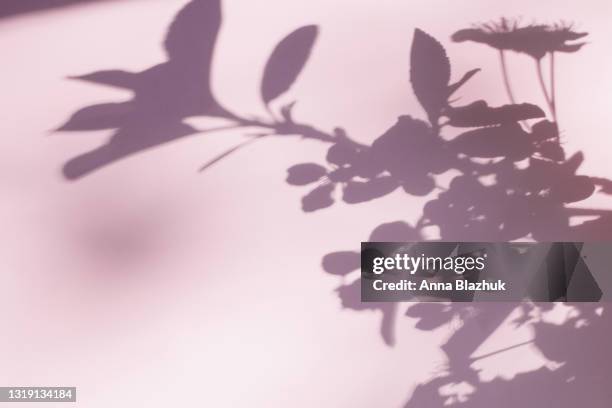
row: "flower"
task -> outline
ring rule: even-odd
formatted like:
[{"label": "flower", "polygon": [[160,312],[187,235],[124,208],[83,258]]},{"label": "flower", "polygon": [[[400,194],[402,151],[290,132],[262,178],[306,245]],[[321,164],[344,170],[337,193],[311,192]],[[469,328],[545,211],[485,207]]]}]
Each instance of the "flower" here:
[{"label": "flower", "polygon": [[550,25],[544,24],[532,24],[524,26],[520,26],[519,22],[503,18],[498,22],[493,22],[467,29],[460,30],[453,34],[452,40],[456,42],[472,41],[485,44],[501,51],[509,50],[530,55],[534,58],[539,60],[548,53],[559,52],[571,53],[579,50],[586,43],[582,42],[572,42],[588,35],[588,33],[574,31],[572,25],[562,22]]}]

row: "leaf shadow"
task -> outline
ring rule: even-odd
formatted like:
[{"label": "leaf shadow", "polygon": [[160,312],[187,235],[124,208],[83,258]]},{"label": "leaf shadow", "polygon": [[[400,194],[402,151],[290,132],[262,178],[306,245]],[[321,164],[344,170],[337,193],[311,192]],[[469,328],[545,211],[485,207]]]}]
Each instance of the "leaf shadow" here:
[{"label": "leaf shadow", "polygon": [[162,144],[200,133],[200,131],[182,121],[189,116],[207,116],[231,119],[234,115],[220,105],[212,93],[210,79],[212,58],[221,22],[221,9],[220,0],[191,0],[177,15],[168,30],[164,43],[167,60],[140,72],[130,72],[116,69],[95,72],[72,78],[97,84],[130,90],[134,94],[128,102],[101,104],[83,108],[75,113],[57,131],[82,131],[108,129],[115,129],[114,134],[104,145],[67,161],[63,169],[64,176],[70,180],[75,180],[116,161]]},{"label": "leaf shadow", "polygon": [[[276,114],[270,105],[291,88],[306,65],[319,33],[315,25],[302,26],[285,37],[273,50],[264,70],[260,91],[262,100],[272,117],[268,120],[242,118],[221,106],[212,93],[210,78],[212,58],[221,22],[220,0],[192,0],[179,12],[169,30],[164,44],[168,60],[136,74],[120,70],[98,71],[74,79],[132,90],[133,96],[128,102],[99,104],[78,110],[59,130],[78,131],[113,129],[115,133],[105,145],[70,160],[63,168],[66,179],[78,179],[116,161],[144,150],[202,132],[183,122],[190,115],[223,118],[238,127],[264,129],[270,133],[258,136],[297,136],[330,144],[324,164],[302,163],[288,168],[287,183],[296,187],[311,186],[302,199],[302,211],[312,213],[336,204],[334,193],[339,190],[346,206],[379,199],[399,190],[410,196],[428,197],[416,226],[400,221],[377,225],[368,240],[405,242],[426,240],[425,228],[436,227],[442,241],[511,241],[527,237],[538,241],[610,239],[612,229],[612,211],[574,208],[567,205],[582,202],[599,190],[610,194],[612,181],[579,173],[584,158],[581,152],[568,156],[561,140],[553,102],[549,113],[534,104],[511,101],[508,105],[492,106],[480,99],[459,107],[450,98],[470,81],[475,81],[480,68],[472,69],[453,82],[452,65],[442,44],[423,30],[415,29],[411,50],[410,72],[412,89],[427,116],[425,121],[405,113],[369,144],[356,143],[340,127],[329,133],[296,121],[292,113],[294,102],[282,106]],[[534,344],[549,358],[567,364],[559,372],[543,369],[522,374],[511,380],[481,381],[472,355],[517,306],[513,304],[440,306],[423,304],[410,307],[403,315],[417,319],[416,329],[435,330],[456,318],[463,323],[441,348],[448,358],[448,372],[417,387],[406,407],[468,406],[477,407],[491,406],[492,396],[499,391],[510,394],[518,389],[537,395],[538,387],[560,387],[574,376],[577,380],[559,406],[571,406],[573,392],[589,379],[588,365],[575,358],[582,350],[578,343],[609,334],[609,313],[597,314],[589,304],[576,307],[591,326],[577,333],[574,319],[558,328],[540,320],[530,324],[535,328]],[[388,346],[396,344],[395,326],[400,304],[361,302],[358,280],[348,281],[348,276],[359,268],[359,252],[343,249],[323,256],[322,270],[343,280],[336,293],[344,308],[354,311],[373,311],[381,315],[380,335]],[[532,44],[523,52],[530,53],[537,42],[541,61],[541,28],[521,31],[506,48],[520,53],[521,40]],[[442,387],[466,381],[476,389],[469,398],[441,396]],[[458,172],[446,188],[439,186],[439,176],[450,171]],[[203,166],[204,170],[248,143],[234,147]],[[589,216],[594,219],[577,224],[569,222],[576,216]],[[563,43],[546,52],[575,52],[574,48],[562,48]],[[570,346],[558,346],[558,337],[570,337]],[[505,46],[485,38],[499,50]],[[460,133],[452,137],[446,133],[450,128]],[[466,41],[465,32],[454,40]],[[531,405],[550,405],[543,400]]]}]

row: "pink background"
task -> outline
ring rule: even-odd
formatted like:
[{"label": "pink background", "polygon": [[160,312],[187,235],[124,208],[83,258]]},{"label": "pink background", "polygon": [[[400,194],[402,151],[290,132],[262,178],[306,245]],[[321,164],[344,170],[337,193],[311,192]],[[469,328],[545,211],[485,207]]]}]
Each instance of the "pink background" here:
[{"label": "pink background", "polygon": [[[190,406],[397,407],[406,402],[415,386],[444,369],[445,356],[439,347],[461,323],[455,320],[432,331],[415,330],[415,319],[403,317],[396,322],[397,344],[391,348],[379,338],[380,314],[343,310],[334,290],[342,281],[321,271],[321,256],[333,251],[355,249],[380,222],[417,220],[424,200],[396,192],[381,199],[357,205],[338,204],[316,213],[302,213],[299,200],[306,191],[285,184],[286,168],[299,162],[323,160],[327,145],[291,137],[265,139],[235,153],[203,173],[197,171],[201,165],[243,139],[241,130],[198,135],[132,156],[74,182],[64,180],[60,168],[68,160],[103,143],[113,132],[54,132],[72,113],[89,104],[127,100],[131,93],[66,78],[103,69],[143,70],[166,59],[160,44],[173,17],[186,2],[178,0],[135,0],[96,3],[0,19],[0,189],[0,319],[2,323],[0,385],[76,385],[80,407]],[[320,25],[320,36],[305,70],[283,101],[298,100],[295,116],[326,131],[342,125],[352,137],[365,143],[379,136],[401,113],[424,116],[409,86],[409,47],[415,26],[443,41],[452,62],[454,79],[475,66],[484,69],[460,92],[465,102],[484,95],[491,105],[506,103],[496,52],[482,45],[450,43],[451,33],[472,23],[513,15],[545,22],[572,20],[591,35],[580,55],[558,56],[558,108],[564,146],[569,152],[584,151],[583,174],[612,178],[608,154],[611,144],[610,97],[612,93],[611,2],[591,0],[569,3],[554,1],[346,0],[268,1],[224,0],[222,26],[213,64],[213,89],[221,103],[246,116],[266,113],[257,95],[262,69],[273,47],[289,32],[307,23]],[[483,381],[558,365],[530,344],[477,361]],[[510,64],[519,101],[542,102],[530,59],[513,54]],[[512,315],[479,347],[478,356],[532,339],[530,324],[515,330]],[[557,305],[537,318],[560,323],[573,313],[571,305]],[[580,206],[612,209],[609,196],[595,195]],[[584,353],[600,353],[602,367],[610,361],[610,351],[587,348]],[[218,122],[195,117],[188,122],[203,128]],[[583,396],[596,399],[603,383],[596,383]]]}]

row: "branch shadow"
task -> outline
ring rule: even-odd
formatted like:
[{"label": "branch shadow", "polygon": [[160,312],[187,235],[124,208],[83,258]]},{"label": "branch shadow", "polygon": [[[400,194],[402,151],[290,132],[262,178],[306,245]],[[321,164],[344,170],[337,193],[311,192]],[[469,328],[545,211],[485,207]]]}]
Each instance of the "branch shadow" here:
[{"label": "branch shadow", "polygon": [[[488,304],[487,307],[476,305],[471,317],[463,318],[464,326],[442,347],[449,359],[444,374],[416,387],[405,407],[471,407],[478,408],[494,406],[508,408],[520,405],[568,408],[583,405],[596,408],[608,407],[612,393],[607,385],[609,359],[605,351],[598,353],[593,350],[605,350],[611,329],[610,313],[605,305],[582,303],[573,305],[573,315],[561,324],[550,323],[537,318],[529,323],[533,331],[533,341],[511,346],[505,349],[479,357],[471,357],[477,346],[490,334],[490,330],[482,330],[480,321],[484,318],[496,324],[488,326],[493,327],[510,312],[516,308],[517,304]],[[490,380],[483,380],[479,369],[474,367],[475,362],[509,351],[514,348],[527,346],[535,348],[546,358],[554,363],[556,367],[545,366],[535,370],[517,374],[512,378],[496,377]],[[541,308],[545,310],[552,305],[524,305],[518,306],[524,309],[525,321],[516,324],[525,324],[530,318],[529,313]],[[423,316],[430,316],[432,311],[422,310]],[[422,308],[430,308],[434,304],[421,304]],[[451,305],[454,310],[461,306]]]},{"label": "branch shadow", "polygon": [[212,93],[210,81],[212,57],[221,22],[221,9],[220,0],[193,0],[179,12],[170,26],[164,42],[168,60],[141,72],[131,72],[120,70],[108,70],[95,72],[72,78],[101,85],[127,89],[133,92],[133,98],[127,102],[100,104],[83,108],[74,114],[57,131],[82,131],[116,129],[115,133],[105,145],[72,159],[64,165],[63,174],[69,180],[77,179],[116,161],[159,145],[201,132],[182,121],[189,116],[205,116],[232,118],[232,114],[219,104]]},{"label": "branch shadow", "polygon": [[[352,205],[378,199],[398,190],[428,199],[415,226],[400,220],[381,224],[370,234],[369,241],[426,241],[425,228],[436,228],[442,241],[510,241],[527,238],[537,241],[576,241],[609,239],[612,235],[612,212],[605,210],[578,209],[568,206],[591,197],[596,192],[610,194],[612,181],[579,173],[584,157],[581,151],[568,156],[561,142],[554,97],[554,82],[545,93],[549,112],[531,103],[515,103],[505,66],[505,52],[521,52],[533,57],[541,80],[541,63],[547,54],[553,65],[555,52],[577,52],[584,44],[568,43],[587,35],[573,31],[570,26],[529,25],[524,28],[506,21],[455,33],[453,40],[484,43],[499,51],[510,104],[491,107],[484,99],[458,106],[451,97],[481,70],[475,67],[452,83],[451,63],[442,44],[419,28],[415,30],[411,50],[411,87],[427,117],[426,121],[404,114],[369,145],[354,142],[341,127],[328,132],[295,120],[292,114],[294,101],[275,110],[273,102],[293,85],[307,62],[319,33],[316,26],[304,26],[287,35],[273,50],[262,75],[261,98],[271,116],[265,120],[240,117],[220,105],[211,91],[210,74],[213,54],[221,20],[221,0],[193,0],[181,10],[170,27],[164,44],[168,60],[139,73],[113,70],[90,73],[75,79],[132,90],[134,94],[129,102],[93,105],[77,112],[58,130],[67,131],[117,129],[107,144],[70,160],[63,168],[65,178],[74,181],[116,161],[159,145],[202,132],[182,122],[189,116],[208,116],[226,119],[235,127],[260,129],[258,136],[298,136],[330,144],[324,163],[298,163],[287,170],[287,184],[312,187],[301,200],[303,212],[320,211],[340,201]],[[472,406],[517,406],[517,398],[500,401],[495,396],[521,392],[533,404],[550,405],[541,389],[564,389],[557,401],[563,407],[578,403],[578,393],[592,378],[601,381],[600,364],[591,354],[588,362],[577,357],[586,343],[608,337],[609,315],[603,306],[584,304],[576,306],[577,316],[558,326],[531,319],[535,347],[550,359],[565,364],[558,370],[543,368],[508,379],[482,381],[473,366],[473,353],[516,308],[524,308],[524,316],[549,306],[528,304],[446,305],[422,303],[410,307],[404,314],[417,319],[416,329],[433,330],[457,317],[463,324],[442,347],[449,361],[446,373],[418,386],[405,407]],[[343,307],[354,311],[375,310],[381,314],[380,336],[390,347],[397,341],[394,330],[402,305],[394,303],[365,303],[360,301],[358,280],[346,281],[347,276],[359,269],[359,252],[350,250],[329,253],[322,258],[323,271],[344,279],[337,291]],[[450,386],[466,382],[472,389],[468,396],[442,392]],[[589,407],[611,399],[608,391],[594,388]],[[439,187],[439,176],[452,171],[459,173],[446,188]],[[201,172],[243,146],[244,142],[202,166]],[[571,222],[575,216],[589,216],[593,219],[577,224]]]},{"label": "branch shadow", "polygon": [[[442,44],[417,28],[413,41],[411,57],[411,79],[414,93],[427,114],[428,122],[404,115],[369,146],[353,150],[337,143],[329,149],[326,172],[318,171],[319,177],[310,176],[310,182],[332,186],[317,204],[303,210],[332,206],[334,188],[342,190],[342,200],[348,204],[376,199],[398,188],[412,196],[429,195],[439,190],[424,206],[422,216],[414,227],[400,221],[379,226],[399,225],[411,233],[401,238],[373,233],[367,241],[419,241],[424,239],[423,228],[436,227],[441,241],[511,241],[526,238],[537,241],[561,241],[609,240],[612,235],[611,213],[607,210],[579,209],[568,206],[588,199],[597,191],[608,195],[609,180],[579,174],[579,169],[585,158],[581,152],[568,156],[561,142],[552,90],[546,93],[551,118],[538,106],[527,103],[516,104],[510,89],[511,104],[492,108],[482,99],[463,106],[455,106],[449,97],[477,73],[478,69],[471,70],[455,83],[451,83],[450,63]],[[580,403],[598,407],[607,406],[610,396],[606,383],[605,365],[593,351],[585,358],[585,345],[608,337],[611,330],[606,305],[583,303],[573,305],[578,316],[558,325],[536,320],[529,322],[534,331],[532,346],[549,359],[561,365],[560,369],[541,368],[509,379],[481,380],[472,355],[517,307],[544,310],[551,305],[509,304],[454,304],[446,305],[422,303],[408,307],[406,315],[417,319],[416,329],[433,330],[458,318],[462,325],[442,347],[448,361],[446,371],[416,388],[405,407],[473,407],[530,405],[570,407]],[[555,52],[577,52],[583,45],[566,45],[566,41],[584,37],[587,33],[574,33],[569,26],[529,26],[523,29],[502,20],[501,25],[487,29],[479,40],[502,52],[510,50],[533,56],[540,78],[542,58],[548,53],[553,65]],[[382,312],[381,331],[383,339],[388,345],[394,345],[394,320],[401,315],[398,303],[361,303],[356,279],[353,283],[343,283],[338,290],[344,306],[353,310],[378,309]],[[341,251],[325,255],[322,266],[327,273],[344,276],[358,269],[359,252]],[[451,170],[459,171],[447,188],[438,188],[436,176]],[[288,183],[307,179],[304,166],[289,168]],[[589,216],[591,220],[576,224],[571,222],[575,216]],[[559,391],[555,397],[544,391],[553,388]],[[458,386],[467,387],[469,392],[452,390]],[[445,136],[450,127],[459,135]],[[330,177],[341,170],[343,179]],[[387,191],[378,187],[384,179]],[[499,353],[521,346],[516,344]],[[354,194],[355,186],[359,186],[359,194]],[[572,301],[563,297],[556,300]]]}]

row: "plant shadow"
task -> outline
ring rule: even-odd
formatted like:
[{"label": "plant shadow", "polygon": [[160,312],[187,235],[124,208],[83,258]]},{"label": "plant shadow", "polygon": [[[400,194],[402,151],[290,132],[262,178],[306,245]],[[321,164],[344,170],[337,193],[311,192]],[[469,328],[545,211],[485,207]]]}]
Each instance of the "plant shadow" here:
[{"label": "plant shadow", "polygon": [[[67,180],[76,180],[119,160],[165,143],[207,132],[191,127],[183,121],[190,116],[206,116],[226,119],[231,127],[257,130],[258,134],[201,166],[201,172],[257,139],[270,136],[307,138],[329,144],[324,163],[299,163],[287,169],[287,182],[294,186],[311,186],[302,199],[302,210],[307,213],[326,209],[339,201],[353,205],[381,198],[399,189],[407,195],[428,198],[418,222],[413,226],[402,220],[383,223],[373,230],[368,241],[420,241],[430,239],[425,230],[434,228],[442,241],[567,241],[606,240],[612,236],[612,211],[571,207],[598,193],[611,194],[612,181],[582,174],[579,169],[585,159],[581,151],[569,155],[561,143],[556,107],[554,74],[545,85],[541,67],[546,60],[554,73],[555,53],[577,53],[584,44],[574,42],[588,34],[575,32],[570,25],[519,25],[508,20],[459,31],[452,38],[457,42],[470,41],[488,45],[498,52],[509,105],[491,106],[483,99],[457,106],[453,96],[468,82],[476,79],[480,66],[452,79],[450,59],[441,43],[421,29],[415,29],[410,54],[410,78],[412,89],[427,116],[422,120],[405,113],[370,144],[357,143],[340,126],[329,133],[295,119],[292,113],[294,102],[275,108],[277,98],[290,89],[306,65],[318,37],[318,28],[312,25],[300,27],[281,40],[273,50],[263,72],[260,96],[270,115],[264,119],[242,117],[221,106],[212,93],[210,73],[214,48],[222,20],[220,0],[192,0],[180,11],[169,28],[164,44],[168,60],[136,74],[120,70],[101,71],[75,77],[80,80],[132,90],[134,96],[128,102],[100,104],[80,109],[58,130],[69,131],[117,129],[105,145],[67,161],[62,171]],[[542,390],[560,390],[554,401],[564,407],[584,402],[583,388],[591,390],[590,408],[612,399],[608,391],[599,386],[605,374],[594,353],[583,355],[584,346],[607,338],[610,322],[606,306],[586,303],[574,306],[576,315],[558,326],[530,317],[552,306],[544,304],[440,304],[416,303],[403,313],[416,320],[418,330],[433,330],[457,318],[463,323],[442,348],[448,359],[446,372],[417,387],[405,407],[471,406],[513,406],[528,400],[530,405],[550,405],[550,394]],[[535,333],[531,345],[552,361],[565,364],[558,371],[544,368],[505,379],[482,381],[473,365],[478,358],[471,357],[481,344],[516,310],[520,309]],[[359,252],[350,250],[331,252],[321,259],[324,272],[343,278],[337,292],[344,308],[356,311],[375,310],[381,313],[380,337],[391,347],[397,341],[394,331],[402,303],[362,303],[359,294],[359,281],[346,279],[360,268]],[[545,109],[528,102],[516,103],[506,64],[507,54],[519,52],[531,56],[547,103]],[[470,392],[445,394],[445,389],[461,383],[469,384]],[[458,172],[446,188],[439,187],[441,175]],[[578,223],[571,222],[577,216],[591,216],[589,221]],[[522,397],[500,400],[499,395],[510,396],[520,390]]]}]

